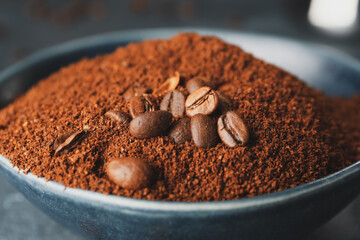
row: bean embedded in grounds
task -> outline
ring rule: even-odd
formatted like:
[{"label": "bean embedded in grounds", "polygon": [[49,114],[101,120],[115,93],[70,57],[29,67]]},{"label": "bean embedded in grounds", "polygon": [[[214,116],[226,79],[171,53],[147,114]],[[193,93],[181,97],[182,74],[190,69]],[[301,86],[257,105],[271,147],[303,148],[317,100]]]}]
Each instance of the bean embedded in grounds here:
[{"label": "bean embedded in grounds", "polygon": [[182,144],[186,142],[187,141],[191,141],[192,138],[191,133],[190,127],[191,125],[191,119],[189,118],[182,118],[178,120],[170,127],[169,134],[168,133],[169,138],[173,139],[176,144]]},{"label": "bean embedded in grounds", "polygon": [[154,90],[153,94],[156,95],[160,95],[165,94],[176,89],[180,82],[180,76],[179,72],[175,72],[175,75],[169,78],[162,84],[156,89]]},{"label": "bean embedded in grounds", "polygon": [[239,115],[239,114],[234,111],[230,111],[225,114],[220,116],[218,120],[217,127],[218,125],[218,133],[220,138],[227,146],[231,147],[242,146],[244,145],[248,142],[249,138],[249,132],[247,127],[244,121]]},{"label": "bean embedded in grounds", "polygon": [[218,91],[216,91],[219,101],[218,106],[216,112],[217,110],[217,113],[221,114],[225,114],[227,112],[232,110],[232,107],[229,100],[221,93]]},{"label": "bean embedded in grounds", "polygon": [[206,115],[200,114],[198,114],[191,118],[191,130],[192,138],[196,146],[197,146],[201,148],[209,148],[214,147],[217,145],[218,141],[218,135],[216,126],[216,122],[210,117]]},{"label": "bean embedded in grounds", "polygon": [[216,110],[219,101],[218,97],[216,93],[212,88],[205,86],[206,87],[202,87],[195,91],[187,97],[185,104],[186,109],[186,113],[189,117],[193,117],[197,114],[201,114],[208,115],[212,113]]},{"label": "bean embedded in grounds", "polygon": [[151,184],[154,173],[152,168],[146,160],[140,158],[130,157],[119,158],[111,159],[106,168],[106,172],[110,180],[122,187],[126,189],[137,190],[148,186]]},{"label": "bean embedded in grounds", "polygon": [[168,111],[171,112],[174,117],[180,117],[184,116],[185,110],[185,96],[182,92],[178,90],[174,90],[166,94],[160,104],[160,110]]},{"label": "bean embedded in grounds", "polygon": [[152,96],[147,94],[145,94],[141,96],[135,96],[129,100],[129,109],[130,115],[134,118],[146,112],[155,111],[157,107],[155,102]]},{"label": "bean embedded in grounds", "polygon": [[84,130],[80,130],[80,131],[71,132],[67,132],[63,134],[60,134],[55,140],[53,144],[53,148],[55,152],[54,151],[54,156],[58,155],[61,153],[66,153],[70,151],[76,147],[82,140],[84,136],[85,132]]},{"label": "bean embedded in grounds", "polygon": [[122,96],[126,101],[131,99],[132,97],[137,96],[142,96],[144,94],[151,94],[152,90],[151,89],[140,86],[138,87],[130,87],[124,92]]},{"label": "bean embedded in grounds", "polygon": [[127,113],[122,111],[116,110],[111,110],[107,112],[106,111],[105,116],[117,122],[122,124],[129,125],[131,120],[132,120],[131,116]]},{"label": "bean embedded in grounds", "polygon": [[172,114],[166,111],[158,110],[160,111],[147,112],[133,119],[130,123],[129,131],[131,135],[137,138],[141,139],[154,137],[162,135],[165,131],[169,129],[172,119]]},{"label": "bean embedded in grounds", "polygon": [[202,87],[209,86],[203,77],[195,77],[187,81],[185,86],[187,90],[190,94]]}]

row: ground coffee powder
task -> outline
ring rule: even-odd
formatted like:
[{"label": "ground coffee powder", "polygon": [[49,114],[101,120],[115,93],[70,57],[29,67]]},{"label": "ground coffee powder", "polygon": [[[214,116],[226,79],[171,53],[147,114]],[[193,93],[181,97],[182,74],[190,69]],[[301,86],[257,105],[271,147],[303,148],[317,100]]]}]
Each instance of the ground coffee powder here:
[{"label": "ground coffee powder", "polygon": [[[217,38],[188,33],[179,35],[169,40],[155,40],[132,44],[117,49],[114,53],[90,59],[84,59],[62,69],[41,81],[24,95],[0,111],[0,152],[20,168],[46,179],[61,182],[66,186],[137,198],[177,201],[203,201],[237,199],[278,191],[321,178],[360,160],[360,114],[358,110],[360,96],[350,99],[330,98],[309,87],[294,76],[243,51],[236,46],[228,44]],[[207,149],[196,147],[192,141],[178,144],[165,135],[146,139],[137,139],[130,135],[128,124],[119,124],[109,115],[108,111],[121,111],[129,113],[126,97],[130,90],[134,93],[157,89],[167,79],[179,72],[183,87],[190,78],[200,76],[211,80],[220,94],[230,100],[230,105],[246,121],[250,135],[247,145],[231,148],[222,143]],[[109,160],[117,157],[133,157],[145,159],[155,171],[154,182],[151,186],[140,190],[126,190],[109,180],[105,168]],[[69,133],[74,133],[72,141],[78,141],[72,148],[62,145],[66,150],[54,154],[54,141]],[[153,101],[160,102],[164,95]]]}]

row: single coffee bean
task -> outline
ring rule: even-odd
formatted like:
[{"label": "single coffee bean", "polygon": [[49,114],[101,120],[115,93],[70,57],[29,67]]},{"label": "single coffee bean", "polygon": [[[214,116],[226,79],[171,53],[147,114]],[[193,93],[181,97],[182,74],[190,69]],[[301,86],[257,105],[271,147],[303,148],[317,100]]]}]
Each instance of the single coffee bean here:
[{"label": "single coffee bean", "polygon": [[192,138],[196,146],[203,148],[210,148],[216,146],[218,142],[218,135],[216,127],[216,122],[210,117],[206,115],[200,114],[198,114],[191,118],[191,130]]},{"label": "single coffee bean", "polygon": [[162,95],[174,90],[175,90],[178,85],[180,81],[180,76],[179,72],[175,72],[175,76],[173,76],[169,78],[162,84],[156,89],[154,90],[153,94],[156,95]]},{"label": "single coffee bean", "polygon": [[222,93],[226,93],[233,92],[235,90],[236,92],[236,89],[234,85],[230,83],[226,83],[218,87],[217,91]]},{"label": "single coffee bean", "polygon": [[217,123],[218,127],[218,133],[221,139],[227,146],[231,147],[242,146],[246,144],[248,142],[249,138],[249,132],[247,127],[243,120],[239,115],[239,114],[234,111],[230,111],[225,114],[220,116]]},{"label": "single coffee bean", "polygon": [[132,118],[131,117],[129,114],[122,111],[115,110],[111,110],[105,113],[106,118],[107,117],[122,124],[129,125]]},{"label": "single coffee bean", "polygon": [[149,94],[153,91],[151,89],[143,87],[129,87],[122,95],[126,101],[131,99],[132,97],[137,96],[142,96],[144,94]]},{"label": "single coffee bean", "polygon": [[187,141],[191,141],[192,135],[191,137],[191,132],[190,128],[191,124],[191,119],[189,118],[184,118],[177,120],[171,127],[168,136],[170,136],[168,137],[174,140],[176,144],[182,144],[186,142]]},{"label": "single coffee bean", "polygon": [[214,89],[215,88],[215,84],[211,81],[208,79],[204,77],[198,76],[199,77],[195,77],[186,82],[186,84],[185,86],[188,91],[190,94],[200,88],[206,86],[210,87]]},{"label": "single coffee bean", "polygon": [[126,157],[122,158],[111,159],[109,163],[106,168],[106,172],[111,181],[126,189],[137,190],[148,186],[151,184],[153,176],[154,175],[153,170],[146,160],[138,158],[130,157]]},{"label": "single coffee bean", "polygon": [[218,91],[216,91],[217,94],[219,99],[219,103],[217,109],[217,113],[224,114],[227,112],[232,110],[232,108],[229,100],[223,95]]},{"label": "single coffee bean", "polygon": [[217,108],[218,104],[218,97],[215,91],[209,87],[202,87],[197,90],[188,96],[185,103],[186,110],[186,114],[191,117],[197,114],[201,114],[208,115],[212,113]]},{"label": "single coffee bean", "polygon": [[188,81],[187,82],[185,86],[187,90],[190,94],[197,90],[198,89],[205,86],[208,86],[205,81],[204,78],[200,77],[197,77],[193,78]]},{"label": "single coffee bean", "polygon": [[61,153],[67,153],[76,147],[82,140],[84,136],[86,131],[82,130],[80,131],[72,132],[68,132],[60,135],[56,138],[53,145],[53,149],[55,150],[54,156],[56,156],[60,154]]},{"label": "single coffee bean", "polygon": [[172,120],[172,116],[169,112],[159,110],[161,111],[146,112],[143,114],[133,119],[130,123],[130,128],[129,126],[130,134],[137,138],[143,139],[145,138],[149,138],[158,136],[164,133],[170,126]]},{"label": "single coffee bean", "polygon": [[184,116],[185,108],[185,96],[182,92],[178,90],[174,90],[166,94],[160,104],[160,110],[168,111],[171,112],[174,117],[180,117]]},{"label": "single coffee bean", "polygon": [[131,99],[129,102],[129,109],[130,115],[134,118],[146,112],[155,111],[156,109],[156,104],[151,95],[148,95],[147,94],[140,96],[136,96],[132,98]]}]

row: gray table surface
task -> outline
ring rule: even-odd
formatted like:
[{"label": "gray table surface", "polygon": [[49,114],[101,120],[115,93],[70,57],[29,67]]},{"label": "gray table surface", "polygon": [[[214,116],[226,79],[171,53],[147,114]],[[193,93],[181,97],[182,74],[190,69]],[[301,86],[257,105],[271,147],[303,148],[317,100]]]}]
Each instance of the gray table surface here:
[{"label": "gray table surface", "polygon": [[[29,54],[50,46],[69,40],[90,35],[118,30],[157,27],[176,27],[181,26],[226,28],[237,30],[268,33],[314,42],[326,44],[337,48],[360,59],[359,31],[346,36],[330,36],[317,31],[309,25],[304,17],[303,6],[305,1],[298,0],[286,1],[281,0],[267,1],[253,1],[249,0],[239,1],[226,0],[221,2],[213,0],[203,1],[175,1],[159,0],[150,2],[146,0],[118,1],[105,0],[93,1],[63,1],[48,0],[42,1],[51,9],[44,13],[44,9],[33,7],[41,1],[37,0],[0,0],[0,71]],[[34,239],[38,240],[57,239],[77,240],[82,238],[59,225],[31,204],[15,189],[11,186],[0,175],[0,240],[13,240]],[[350,240],[360,239],[360,197],[328,223],[306,238],[307,240],[320,239],[333,240],[337,239]],[[82,8],[88,8],[85,12]]]}]

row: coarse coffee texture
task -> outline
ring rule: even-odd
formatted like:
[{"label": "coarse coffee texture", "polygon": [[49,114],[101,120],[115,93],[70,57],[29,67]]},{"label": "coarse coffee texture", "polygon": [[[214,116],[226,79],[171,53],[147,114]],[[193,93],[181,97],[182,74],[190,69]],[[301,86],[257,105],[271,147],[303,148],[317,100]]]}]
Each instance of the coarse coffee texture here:
[{"label": "coarse coffee texture", "polygon": [[[360,96],[349,99],[331,98],[311,88],[291,74],[215,37],[201,36],[194,33],[182,33],[168,40],[152,40],[120,47],[113,53],[79,61],[61,69],[31,88],[28,92],[0,111],[0,153],[11,160],[14,165],[38,176],[61,183],[65,186],[136,198],[175,201],[210,201],[246,198],[282,190],[315,180],[335,172],[355,162],[360,159],[359,110]],[[140,87],[154,90],[177,72],[181,74],[181,86],[194,77],[200,76],[211,80],[215,89],[228,99],[232,107],[246,122],[250,136],[247,145],[231,148],[220,142],[214,147],[205,149],[195,146],[193,141],[177,144],[166,135],[143,139],[138,139],[130,135],[128,125],[119,123],[104,115],[114,109],[129,113],[128,103],[122,95],[130,87]],[[110,158],[135,157],[147,160],[155,172],[154,182],[148,187],[138,190],[127,190],[112,182],[106,174],[106,167]],[[73,149],[55,155],[53,147],[55,140],[64,133],[82,131],[82,138]],[[159,104],[166,93],[154,99]],[[181,91],[186,92],[185,88],[178,87]]]}]

